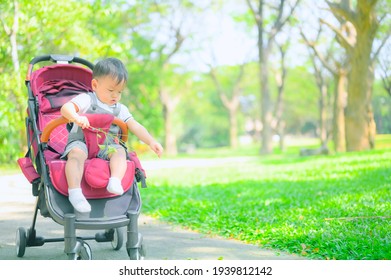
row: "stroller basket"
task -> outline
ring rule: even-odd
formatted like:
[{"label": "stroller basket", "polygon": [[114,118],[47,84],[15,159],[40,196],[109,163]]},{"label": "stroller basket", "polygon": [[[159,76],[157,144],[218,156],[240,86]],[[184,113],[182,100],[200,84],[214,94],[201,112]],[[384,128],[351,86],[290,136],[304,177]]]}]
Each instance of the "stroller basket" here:
[{"label": "stroller basket", "polygon": [[[26,247],[42,246],[47,242],[64,241],[64,251],[70,259],[92,259],[91,249],[85,240],[94,239],[98,242],[110,242],[115,250],[119,250],[123,246],[124,230],[126,226],[126,248],[129,258],[135,260],[143,258],[145,254],[143,245],[142,236],[138,231],[138,219],[141,209],[141,199],[137,183],[141,182],[145,187],[145,173],[135,153],[131,152],[127,161],[127,171],[122,183],[124,190],[124,195],[114,195],[107,192],[104,186],[110,175],[109,165],[107,161],[95,158],[88,159],[85,164],[85,171],[82,183],[83,192],[91,205],[91,212],[86,214],[75,212],[68,199],[67,186],[65,175],[65,165],[66,161],[60,158],[66,144],[68,133],[67,127],[68,120],[60,116],[60,109],[63,104],[75,96],[83,92],[92,91],[91,86],[93,64],[81,58],[62,55],[47,55],[34,58],[30,62],[26,79],[26,85],[28,93],[26,126],[28,150],[24,158],[19,159],[18,163],[23,173],[32,185],[32,194],[37,197],[32,226],[27,229],[20,226],[17,230],[16,239],[17,257],[24,257]],[[44,217],[49,217],[64,227],[64,234],[63,238],[47,239],[36,235],[36,223],[38,212]],[[114,124],[120,127],[124,143],[127,138],[127,127],[122,121],[109,115],[98,117],[105,120],[108,116],[109,125]],[[81,237],[76,235],[77,229],[100,230],[94,237]],[[53,63],[36,70],[32,70],[37,63],[49,61]]]}]

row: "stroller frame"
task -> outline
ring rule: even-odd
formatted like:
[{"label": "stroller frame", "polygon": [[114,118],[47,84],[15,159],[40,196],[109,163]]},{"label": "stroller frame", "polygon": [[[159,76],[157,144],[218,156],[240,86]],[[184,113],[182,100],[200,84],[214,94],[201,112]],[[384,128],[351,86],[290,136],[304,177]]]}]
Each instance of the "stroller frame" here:
[{"label": "stroller frame", "polygon": [[[28,146],[28,151],[25,157],[30,159],[35,166],[37,177],[30,181],[32,185],[32,194],[37,197],[35,207],[32,224],[29,228],[19,227],[16,233],[16,248],[18,258],[24,256],[26,247],[42,246],[46,243],[55,242],[64,242],[64,251],[70,260],[92,259],[91,249],[86,240],[94,240],[98,242],[110,242],[114,250],[119,250],[123,244],[124,229],[126,226],[126,248],[128,256],[132,260],[144,259],[145,253],[142,236],[138,230],[138,219],[142,204],[137,182],[143,181],[141,186],[145,187],[143,176],[138,171],[131,187],[123,196],[104,199],[100,199],[89,201],[97,207],[111,203],[124,202],[128,205],[126,211],[109,216],[85,217],[80,213],[73,213],[73,209],[70,205],[67,197],[58,193],[52,184],[44,152],[52,148],[41,137],[44,131],[40,130],[37,123],[38,117],[39,103],[32,89],[30,80],[34,65],[41,62],[51,62],[59,64],[66,64],[77,63],[87,67],[92,70],[94,65],[88,61],[78,57],[52,54],[52,55],[37,56],[30,61],[26,79],[26,84],[28,95],[26,126]],[[50,217],[57,223],[64,226],[64,238],[46,238],[36,235],[36,226],[38,211],[45,217]],[[97,230],[104,230],[104,232],[99,232],[92,236],[81,237],[76,235],[76,229]],[[58,121],[58,119],[50,122]]]}]

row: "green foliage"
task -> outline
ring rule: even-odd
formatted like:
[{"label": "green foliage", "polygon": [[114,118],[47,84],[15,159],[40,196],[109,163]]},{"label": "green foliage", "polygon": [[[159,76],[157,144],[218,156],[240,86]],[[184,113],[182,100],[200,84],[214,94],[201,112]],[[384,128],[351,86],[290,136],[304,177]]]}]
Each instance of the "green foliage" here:
[{"label": "green foliage", "polygon": [[391,259],[391,241],[389,237],[391,226],[389,202],[391,198],[389,181],[391,164],[389,160],[391,153],[389,148],[384,150],[320,157],[301,158],[295,155],[273,156],[263,158],[249,157],[246,161],[232,158],[212,159],[204,159],[204,167],[196,165],[150,172],[149,176],[150,188],[142,190],[144,211],[163,220],[184,226],[203,233],[237,239],[245,242],[300,255],[313,259],[341,259],[370,260]]},{"label": "green foliage", "polygon": [[390,117],[391,113],[391,100],[389,95],[385,91],[380,84],[375,84],[374,89],[372,101],[373,110],[375,119],[377,132],[381,134],[387,134],[391,132],[391,121]]},{"label": "green foliage", "polygon": [[212,147],[228,145],[228,116],[219,98],[211,79],[208,75],[199,75],[197,79],[193,82],[192,90],[185,97],[182,104],[187,104],[192,106],[184,106],[177,109],[180,116],[187,121],[180,139],[182,143],[181,148],[183,150],[190,146],[194,146],[198,148],[203,147]]},{"label": "green foliage", "polygon": [[[45,1],[18,1],[19,5],[18,15],[19,29],[16,30],[19,61],[21,68],[17,76],[10,56],[11,50],[8,36],[3,28],[0,28],[0,82],[0,95],[2,99],[0,113],[5,130],[0,136],[0,151],[1,157],[0,162],[12,161],[25,152],[23,146],[26,146],[24,120],[25,108],[27,104],[27,90],[24,86],[23,79],[27,70],[28,62],[34,57],[45,54],[57,53],[77,55],[93,62],[103,57],[110,56],[116,56],[123,60],[129,67],[130,73],[139,72],[141,63],[136,63],[132,56],[128,51],[132,46],[129,30],[141,20],[137,18],[129,17],[129,12],[134,12],[134,7],[129,5],[126,1],[116,1],[116,6],[104,1],[69,1],[63,2],[49,0]],[[10,28],[13,24],[15,14],[13,2],[0,2],[1,17]],[[151,118],[151,114],[141,117],[159,125],[154,119],[161,119],[159,112],[156,117]],[[37,69],[47,64],[42,63],[33,69]],[[142,98],[133,95],[132,97],[137,101]],[[144,77],[144,82],[151,84],[148,80]],[[156,126],[150,129],[156,132]],[[134,69],[134,65],[139,66],[138,69]]]},{"label": "green foliage", "polygon": [[[20,67],[18,71],[12,60],[10,38],[4,26],[11,28],[15,20],[14,1],[0,1],[0,15],[2,22],[0,26],[0,116],[3,129],[0,133],[0,162],[13,161],[25,152],[26,146],[24,123],[27,91],[24,82],[29,60],[39,55],[54,53],[77,55],[93,62],[108,56],[115,56],[124,61],[129,72],[129,79],[127,89],[121,101],[128,107],[136,119],[146,127],[159,140],[164,139],[163,107],[158,91],[164,86],[173,98],[179,97],[179,103],[174,113],[174,126],[180,150],[184,151],[192,147],[200,148],[224,146],[229,144],[228,117],[209,76],[200,71],[185,72],[188,61],[201,61],[208,50],[199,50],[208,44],[199,40],[204,30],[198,30],[198,22],[209,12],[231,17],[236,25],[236,30],[244,30],[252,37],[255,29],[253,16],[244,1],[198,1],[192,0],[180,1],[176,0],[162,1],[125,1],[77,0],[63,1],[46,0],[36,1],[18,0],[18,30],[16,30],[16,46]],[[286,130],[290,133],[299,134],[305,125],[317,128],[318,112],[318,92],[308,66],[304,65],[289,70],[284,99],[284,119],[287,125]],[[260,114],[259,87],[259,65],[254,61],[247,63],[242,85],[241,106],[239,116],[239,133],[245,133],[245,121],[259,119]],[[374,93],[375,116],[380,132],[389,132],[389,119],[388,98],[382,94]],[[239,65],[220,66],[219,73],[224,89],[229,89],[232,85]],[[180,25],[183,44],[172,60],[166,61],[177,43],[176,30]],[[269,4],[264,8],[272,13],[266,13],[266,29],[271,30],[268,24],[276,15]],[[270,83],[273,107],[276,99],[276,87],[271,75]],[[390,1],[379,1],[380,14],[387,10]],[[377,38],[381,40],[388,33],[383,24]],[[275,59],[274,53],[270,57],[272,67]],[[199,58],[192,53],[202,54]],[[46,64],[36,65],[36,69]],[[390,20],[388,15],[383,21]],[[250,53],[246,58],[251,58]]]},{"label": "green foliage", "polygon": [[319,97],[319,91],[315,83],[313,76],[303,67],[297,67],[297,68],[289,70],[289,74],[287,78],[286,92],[284,100],[285,102],[284,118],[287,123],[287,131],[296,135],[306,123],[311,122],[317,125],[319,107],[318,103]]}]

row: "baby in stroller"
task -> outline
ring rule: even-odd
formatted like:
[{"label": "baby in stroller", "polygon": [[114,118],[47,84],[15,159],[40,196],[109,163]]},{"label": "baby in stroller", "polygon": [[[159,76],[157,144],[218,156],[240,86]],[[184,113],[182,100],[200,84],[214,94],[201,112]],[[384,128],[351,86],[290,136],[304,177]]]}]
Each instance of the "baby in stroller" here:
[{"label": "baby in stroller", "polygon": [[[33,221],[30,228],[18,227],[15,240],[17,257],[24,257],[26,247],[36,247],[52,242],[64,242],[64,251],[70,260],[92,259],[91,249],[86,241],[110,242],[114,250],[119,250],[123,244],[124,227],[126,227],[126,250],[131,260],[143,259],[145,255],[142,235],[138,230],[138,220],[142,204],[138,183],[144,188],[146,175],[136,153],[126,149],[127,136],[129,128],[141,140],[148,144],[159,157],[164,149],[148,132],[143,126],[134,120],[127,108],[119,103],[121,94],[127,80],[127,71],[120,60],[112,58],[104,59],[95,66],[87,60],[73,56],[52,54],[35,57],[30,61],[26,78],[26,85],[28,92],[26,127],[28,150],[23,158],[17,160],[22,171],[32,186],[32,194],[37,198],[33,214]],[[64,227],[64,236],[60,238],[47,238],[37,235],[36,227],[38,212],[44,217],[50,217],[57,223]],[[76,230],[105,230],[92,236],[80,236]],[[34,71],[34,66],[42,62],[54,62]],[[76,195],[69,199],[72,189],[76,189]]]},{"label": "baby in stroller", "polygon": [[[82,114],[100,114],[104,113],[113,115],[125,122],[129,130],[143,142],[145,143],[160,157],[163,151],[161,144],[156,141],[150,134],[147,129],[134,119],[127,107],[120,103],[122,92],[126,85],[128,74],[126,69],[122,62],[115,58],[106,58],[97,63],[93,69],[93,77],[91,85],[94,92],[80,94],[62,106],[61,111],[62,116],[75,124],[70,129],[67,145],[61,158],[67,159],[65,171],[68,186],[69,200],[75,210],[82,213],[91,212],[91,207],[84,195],[80,186],[84,171],[83,166],[88,157],[88,152],[82,129],[87,129],[91,127],[88,118]],[[104,148],[100,150],[96,157],[109,160],[111,176],[107,187],[107,191],[114,194],[122,195],[124,191],[122,186],[121,181],[126,171],[126,159],[127,154],[123,145],[115,138],[106,137]]]}]

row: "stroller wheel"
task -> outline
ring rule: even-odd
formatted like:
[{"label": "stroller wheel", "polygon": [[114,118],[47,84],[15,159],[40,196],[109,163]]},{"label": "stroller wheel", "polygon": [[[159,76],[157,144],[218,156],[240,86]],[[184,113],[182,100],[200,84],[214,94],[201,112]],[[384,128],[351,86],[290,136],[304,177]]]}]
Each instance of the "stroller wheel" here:
[{"label": "stroller wheel", "polygon": [[130,260],[143,260],[145,256],[145,249],[142,243],[141,246],[138,248],[128,248],[127,251],[128,255]]},{"label": "stroller wheel", "polygon": [[114,229],[113,238],[111,242],[112,247],[114,250],[118,250],[122,248],[123,243],[124,239],[124,228],[116,228]]},{"label": "stroller wheel", "polygon": [[68,254],[68,259],[71,260],[91,260],[92,258],[92,252],[90,247],[86,242],[82,240],[78,240],[77,243],[79,243],[75,246],[78,248],[76,253],[72,253]]},{"label": "stroller wheel", "polygon": [[15,240],[16,247],[16,251],[17,257],[22,257],[24,256],[27,243],[27,233],[25,229],[26,228],[20,227],[17,229],[16,236],[16,242]]}]

